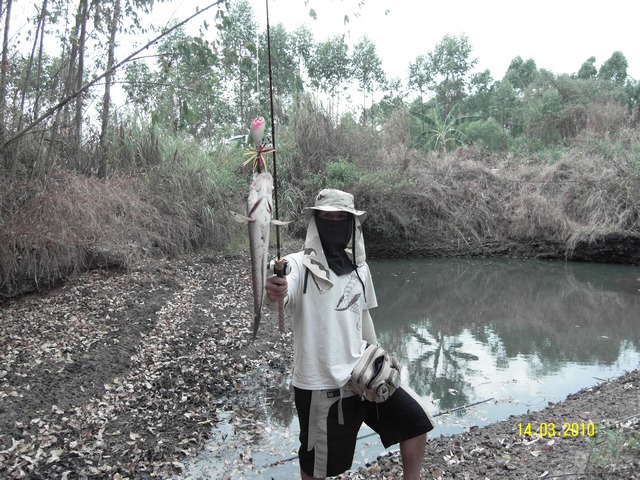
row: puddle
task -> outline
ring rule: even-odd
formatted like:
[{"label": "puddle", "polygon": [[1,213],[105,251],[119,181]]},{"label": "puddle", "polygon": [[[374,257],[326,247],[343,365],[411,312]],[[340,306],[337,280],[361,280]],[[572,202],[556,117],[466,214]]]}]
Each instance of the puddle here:
[{"label": "puddle", "polygon": [[[297,458],[298,438],[298,422],[294,406],[290,375],[277,374],[264,369],[244,377],[233,408],[219,414],[220,420],[214,429],[212,439],[198,456],[186,465],[184,474],[174,479],[187,480],[212,479],[231,479],[236,480],[274,478],[279,479],[299,479],[299,466]],[[359,434],[352,470],[356,469],[374,461],[380,456],[397,450],[397,445],[386,451],[374,431],[363,424]],[[458,411],[445,415],[435,417],[440,431],[446,422],[451,433],[458,433],[479,421],[486,412],[480,405],[471,409]]]}]

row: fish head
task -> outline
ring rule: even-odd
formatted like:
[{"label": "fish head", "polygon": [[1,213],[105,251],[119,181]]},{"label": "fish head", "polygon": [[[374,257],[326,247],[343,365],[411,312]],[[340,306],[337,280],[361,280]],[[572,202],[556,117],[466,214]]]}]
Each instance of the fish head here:
[{"label": "fish head", "polygon": [[271,210],[273,186],[273,179],[270,173],[266,172],[261,172],[263,173],[255,174],[249,190],[249,193],[247,199],[247,209],[249,217],[254,218],[255,213],[258,211],[267,211],[269,216],[267,223],[271,220]]}]

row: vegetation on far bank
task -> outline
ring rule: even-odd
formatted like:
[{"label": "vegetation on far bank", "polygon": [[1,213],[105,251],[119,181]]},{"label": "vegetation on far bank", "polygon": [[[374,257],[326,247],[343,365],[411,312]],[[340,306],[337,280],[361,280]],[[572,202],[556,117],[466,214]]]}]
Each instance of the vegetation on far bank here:
[{"label": "vegetation on far bank", "polygon": [[[272,31],[279,208],[282,219],[294,221],[283,233],[298,238],[305,230],[299,213],[322,187],[336,187],[354,192],[359,206],[370,213],[364,229],[372,253],[477,254],[481,245],[522,245],[521,255],[532,245],[551,245],[569,258],[577,245],[612,238],[640,236],[640,83],[627,75],[625,54],[616,51],[597,68],[595,58],[588,58],[575,74],[557,74],[538,67],[533,59],[514,58],[503,78],[497,81],[489,71],[477,72],[469,38],[450,36],[411,63],[407,80],[385,78],[373,45],[366,38],[351,47],[340,37],[318,42],[304,31],[288,32],[280,24]],[[0,299],[54,284],[74,272],[98,266],[129,268],[144,255],[175,255],[203,248],[234,252],[246,245],[245,229],[230,221],[229,210],[242,211],[251,173],[244,167],[246,143],[228,140],[235,133],[248,134],[249,119],[269,112],[264,58],[266,42],[251,42],[258,27],[248,2],[236,1],[216,15],[216,39],[189,35],[178,26],[159,34],[153,60],[133,59],[116,69],[115,46],[121,33],[144,30],[143,14],[151,2],[139,2],[140,16],[122,12],[119,1],[107,2],[98,13],[79,0],[74,23],[64,21],[73,9],[49,11],[44,7],[23,40],[34,44],[28,55],[5,43],[0,93]],[[117,80],[125,80],[126,105],[117,106],[110,93]],[[59,32],[60,52],[53,55],[44,48],[50,27]],[[348,86],[360,90],[364,102],[350,103],[343,93]],[[11,14],[6,13],[4,33],[11,31]],[[91,20],[99,28],[85,29]]]},{"label": "vegetation on far bank", "polygon": [[[489,153],[477,148],[460,148],[446,154],[415,150],[406,145],[407,112],[399,111],[379,134],[356,125],[333,125],[320,107],[310,101],[296,113],[292,127],[281,131],[277,160],[281,218],[294,221],[283,234],[300,237],[305,229],[300,213],[321,187],[335,187],[354,192],[360,207],[369,211],[366,232],[369,244],[430,246],[464,254],[483,242],[531,244],[538,243],[562,244],[568,253],[578,241],[593,241],[610,234],[638,234],[640,225],[640,136],[637,129],[625,128],[614,137],[585,130],[570,146],[544,152],[544,156]],[[62,169],[43,179],[2,182],[2,229],[0,233],[0,272],[3,297],[55,283],[75,271],[98,266],[128,268],[144,255],[177,255],[205,247],[231,252],[246,245],[246,231],[230,219],[229,210],[242,211],[251,173],[242,167],[244,149],[219,146],[214,152],[200,148],[189,139],[158,134],[157,148],[180,153],[138,172],[124,171],[101,179]],[[618,153],[606,157],[601,150],[614,151],[619,144]]]}]

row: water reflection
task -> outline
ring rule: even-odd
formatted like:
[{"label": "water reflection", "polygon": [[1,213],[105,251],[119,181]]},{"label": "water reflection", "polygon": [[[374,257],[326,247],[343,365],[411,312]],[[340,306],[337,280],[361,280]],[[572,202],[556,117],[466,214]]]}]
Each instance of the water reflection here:
[{"label": "water reflection", "polygon": [[[436,434],[457,433],[472,425],[482,425],[546,406],[548,401],[558,401],[575,391],[637,367],[640,360],[640,268],[622,266],[514,260],[485,260],[438,259],[434,260],[373,260],[371,264],[379,305],[372,313],[380,343],[396,355],[404,366],[403,375],[419,394],[434,405],[434,414],[491,397],[497,401],[437,418]],[[289,377],[262,371],[244,381],[233,412],[214,430],[211,443],[181,478],[297,478],[298,465],[294,459],[297,446],[297,423]],[[369,430],[363,429],[354,466],[373,460],[383,449],[375,437],[367,437]]]},{"label": "water reflection", "polygon": [[628,353],[640,350],[640,324],[637,319],[640,308],[640,269],[621,266],[515,260],[375,260],[371,265],[380,306],[373,313],[380,342],[399,357],[406,367],[412,385],[421,395],[431,398],[444,410],[477,398],[477,379],[487,372],[499,372],[526,359],[528,379],[517,378],[518,381],[536,381],[558,373],[569,364],[612,366]]}]

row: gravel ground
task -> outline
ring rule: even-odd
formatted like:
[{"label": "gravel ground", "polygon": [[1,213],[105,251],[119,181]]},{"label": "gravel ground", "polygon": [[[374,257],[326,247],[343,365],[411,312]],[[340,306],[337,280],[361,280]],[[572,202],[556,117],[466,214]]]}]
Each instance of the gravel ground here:
[{"label": "gravel ground", "polygon": [[[97,270],[80,275],[54,290],[6,301],[0,308],[0,478],[61,479],[103,478],[108,479],[169,478],[179,474],[208,441],[212,429],[242,388],[242,377],[259,369],[267,375],[289,370],[291,361],[291,334],[281,336],[269,316],[256,341],[251,343],[252,306],[248,259],[243,256],[228,258],[216,255],[198,254],[178,260],[151,260],[130,272],[108,272]],[[579,392],[548,408],[458,435],[430,440],[423,466],[423,478],[495,479],[500,478],[640,478],[640,375],[637,371]],[[565,422],[593,423],[596,433],[549,437],[518,435],[516,424],[530,424],[534,427],[553,422],[558,428]],[[401,478],[398,453],[386,456],[341,478]]]}]

